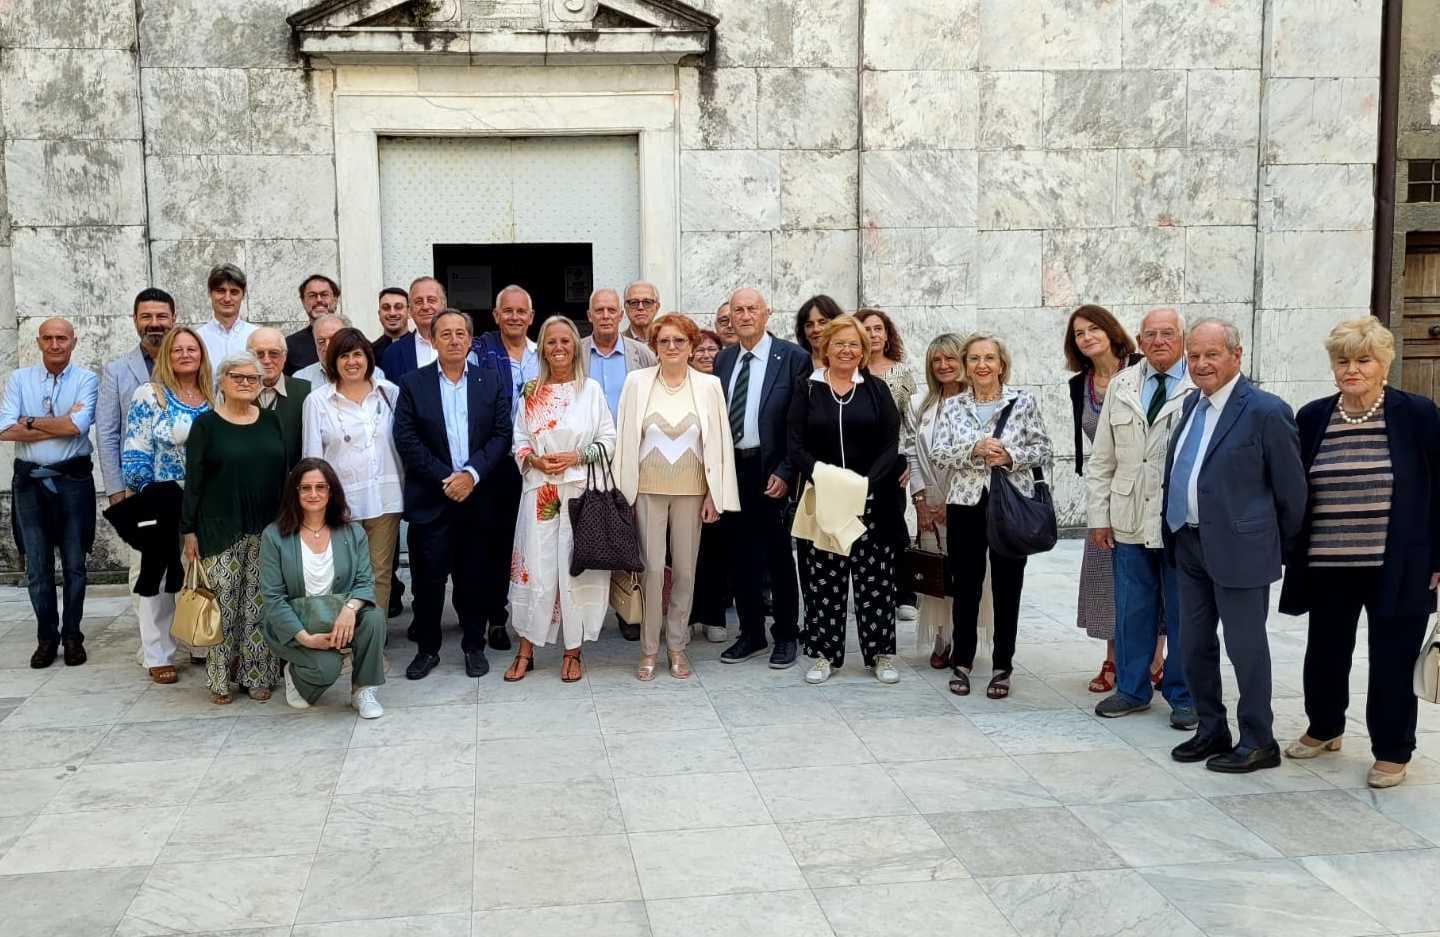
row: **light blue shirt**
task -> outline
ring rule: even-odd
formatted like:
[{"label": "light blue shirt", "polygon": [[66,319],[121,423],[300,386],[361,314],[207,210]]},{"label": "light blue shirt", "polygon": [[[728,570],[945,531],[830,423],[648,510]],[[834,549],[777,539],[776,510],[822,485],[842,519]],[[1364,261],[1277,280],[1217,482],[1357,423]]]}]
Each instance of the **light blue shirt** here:
[{"label": "light blue shirt", "polygon": [[437,367],[443,415],[453,471],[468,471],[478,485],[479,479],[477,470],[468,465],[470,451],[468,425],[468,375],[469,361],[458,382],[452,383],[445,374],[443,368]]},{"label": "light blue shirt", "polygon": [[[1142,409],[1147,412],[1158,386],[1157,372],[1146,359],[1142,364],[1145,376],[1140,390]],[[1186,360],[1183,356],[1165,372],[1167,377],[1166,386],[1166,400],[1173,398],[1188,372]]]},{"label": "light blue shirt", "polygon": [[750,364],[742,436],[733,442],[736,449],[751,449],[761,446],[758,424],[759,413],[766,369],[772,344],[772,336],[767,332],[752,350],[747,351],[742,344],[738,346],[739,354],[730,378],[727,399],[733,399],[736,385],[746,354],[755,355]]},{"label": "light blue shirt", "polygon": [[[28,443],[16,443],[15,457],[41,465],[50,465],[73,458],[90,455],[93,451],[89,433],[94,420],[99,386],[97,374],[72,362],[58,375],[52,375],[42,363],[14,370],[8,379],[3,402],[0,406],[0,428],[8,428],[28,417],[42,418],[68,415],[79,431],[78,436],[50,439]],[[81,410],[70,413],[77,403],[83,405]]]},{"label": "light blue shirt", "polygon": [[[1204,414],[1204,425],[1198,429],[1202,433],[1194,467],[1186,481],[1187,503],[1186,524],[1199,525],[1198,506],[1198,480],[1216,425],[1240,377],[1238,373],[1235,377],[1209,397],[1210,407]],[[1178,439],[1181,449],[1194,423],[1194,409]],[[1172,487],[1176,481],[1172,478]]]},{"label": "light blue shirt", "polygon": [[512,381],[511,410],[512,427],[517,420],[523,386],[530,380],[538,379],[539,361],[536,343],[527,339],[527,348],[518,362],[506,352],[505,356],[510,368]]},{"label": "light blue shirt", "polygon": [[588,364],[588,376],[596,380],[601,386],[613,419],[617,418],[619,400],[628,371],[623,338],[618,338],[610,354],[602,353],[592,342]]}]

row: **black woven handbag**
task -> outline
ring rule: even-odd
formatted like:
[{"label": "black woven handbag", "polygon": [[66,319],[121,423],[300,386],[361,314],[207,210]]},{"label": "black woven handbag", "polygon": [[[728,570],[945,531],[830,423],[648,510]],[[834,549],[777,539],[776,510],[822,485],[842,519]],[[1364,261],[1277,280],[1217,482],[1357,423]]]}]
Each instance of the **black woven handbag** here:
[{"label": "black woven handbag", "polygon": [[[987,514],[987,538],[991,549],[998,554],[1013,558],[1022,558],[1051,550],[1058,540],[1058,527],[1052,496],[1039,468],[1032,468],[1035,484],[1033,497],[1027,497],[1018,490],[1005,469],[996,466],[991,469]],[[999,438],[1014,406],[1013,400],[1002,413],[993,435]]]},{"label": "black woven handbag", "polygon": [[[587,467],[587,489],[568,502],[573,540],[570,575],[577,576],[588,570],[620,571],[638,573],[644,570],[640,545],[638,523],[634,508],[615,486],[608,452],[600,445],[600,458]],[[603,487],[596,485],[596,465]]]}]

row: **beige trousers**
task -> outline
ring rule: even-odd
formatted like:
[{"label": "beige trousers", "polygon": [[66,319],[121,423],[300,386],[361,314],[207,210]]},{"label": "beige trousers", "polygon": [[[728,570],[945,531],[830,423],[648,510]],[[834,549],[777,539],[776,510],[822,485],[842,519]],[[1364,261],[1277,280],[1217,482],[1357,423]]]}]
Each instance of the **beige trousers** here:
[{"label": "beige trousers", "polygon": [[[658,654],[660,636],[663,622],[668,650],[682,652],[688,645],[691,633],[689,623],[694,591],[696,563],[703,524],[700,517],[704,496],[683,496],[655,495],[640,493],[636,505],[645,570],[642,576],[644,607],[641,637],[642,653],[647,656]],[[667,540],[672,574],[671,593],[668,612],[662,607],[667,556]]]},{"label": "beige trousers", "polygon": [[367,535],[375,585],[376,605],[382,616],[388,616],[389,600],[393,582],[394,558],[398,543],[401,514],[394,513],[360,521]]}]

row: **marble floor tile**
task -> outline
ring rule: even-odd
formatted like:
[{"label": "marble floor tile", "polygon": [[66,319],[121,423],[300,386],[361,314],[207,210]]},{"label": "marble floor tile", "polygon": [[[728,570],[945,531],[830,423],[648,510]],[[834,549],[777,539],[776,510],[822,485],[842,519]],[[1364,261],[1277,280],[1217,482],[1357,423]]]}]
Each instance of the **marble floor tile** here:
[{"label": "marble floor tile", "polygon": [[952,759],[1002,755],[1001,750],[966,717],[955,714],[888,719],[851,720],[850,727],[864,743],[877,760],[887,763]]},{"label": "marble floor tile", "polygon": [[838,819],[915,814],[916,808],[881,766],[872,764],[813,767],[752,771],[755,784],[776,822],[801,822],[809,820]]},{"label": "marble floor tile", "polygon": [[[141,867],[129,867],[0,877],[0,907],[3,911],[5,937],[110,937],[145,879],[148,869]],[[84,901],[75,901],[76,895],[84,895]]]},{"label": "marble floor tile", "polygon": [[293,922],[305,885],[312,858],[295,856],[155,865],[116,928],[114,937],[138,937],[285,925]]},{"label": "marble floor tile", "polygon": [[[328,795],[302,799],[273,799],[217,803],[192,803],[185,808],[157,860],[164,863],[209,861],[231,858],[249,858],[292,855],[311,856],[316,850],[332,803]],[[237,829],[244,829],[244,835],[236,835]]]},{"label": "marble floor tile", "polygon": [[1427,847],[1432,843],[1342,791],[1323,791],[1212,798],[1211,803],[1258,835],[1285,855],[1292,856],[1351,853]]},{"label": "marble floor tile", "polygon": [[551,837],[593,836],[624,833],[626,828],[615,783],[608,779],[596,779],[528,784],[489,783],[482,777],[473,801],[475,818],[474,830],[477,841],[494,842]]},{"label": "marble floor tile", "polygon": [[[152,722],[194,718],[230,720],[260,709],[258,705],[250,704],[247,698],[240,694],[231,705],[214,705],[206,691],[203,672],[195,677],[170,686],[151,685],[123,715],[121,722]],[[279,709],[289,709],[280,700]],[[274,706],[270,711],[279,712]],[[266,713],[254,712],[259,716]]]},{"label": "marble floor tile", "polygon": [[157,807],[161,806],[182,807],[194,797],[211,763],[211,759],[189,759],[183,760],[126,764],[84,765],[76,769],[45,808],[46,813],[63,813],[112,809]]},{"label": "marble floor tile", "polygon": [[155,862],[180,815],[174,808],[155,808],[110,810],[97,813],[52,814],[36,817],[0,860],[0,876],[85,869],[151,865]]},{"label": "marble floor tile", "polygon": [[766,824],[771,822],[771,815],[748,773],[739,772],[720,774],[696,774],[676,775],[659,778],[623,779],[616,782],[626,830],[633,833],[669,830],[701,829]]},{"label": "marble floor tile", "polygon": [[184,719],[150,723],[127,723],[114,726],[104,739],[88,757],[85,764],[132,763],[205,758],[214,756],[221,751],[234,724],[232,720]]},{"label": "marble floor tile", "polygon": [[1124,865],[1121,858],[1064,807],[1041,807],[928,815],[926,819],[974,877],[1020,875],[1116,868]]},{"label": "marble floor tile", "polygon": [[935,881],[969,877],[967,870],[926,820],[918,815],[844,820],[825,820],[780,824],[779,829],[796,863],[812,888],[848,885]]},{"label": "marble floor tile", "polygon": [[0,859],[2,859],[11,848],[21,837],[34,820],[34,816],[13,816],[9,817],[0,817]]},{"label": "marble floor tile", "polygon": [[980,886],[1021,935],[1028,937],[1156,937],[1204,937],[1203,933],[1135,870],[1103,870],[979,879]]},{"label": "marble floor tile", "polygon": [[752,826],[713,830],[630,834],[629,838],[642,891],[646,900],[806,888],[806,882],[775,826]]},{"label": "marble floor tile", "polygon": [[1050,686],[1040,677],[1017,670],[1012,677],[1012,691],[1009,697],[999,700],[992,700],[986,696],[985,689],[992,674],[986,663],[971,674],[972,694],[962,697],[948,693],[949,671],[932,671],[922,678],[937,685],[955,709],[967,715],[993,715],[1048,711],[1068,711],[1074,709],[1074,704]]},{"label": "marble floor tile", "polygon": [[297,914],[296,923],[400,917],[471,910],[472,846],[468,841],[456,842],[427,842],[422,846],[386,849],[360,848],[321,853],[315,857]]},{"label": "marble floor tile", "polygon": [[351,749],[346,755],[334,792],[338,796],[362,793],[398,792],[455,787],[474,789],[476,767],[476,747],[472,744],[447,744],[432,743],[421,745],[396,745],[384,748]]},{"label": "marble floor tile", "polygon": [[478,735],[479,740],[504,739],[562,738],[574,736],[598,736],[600,731],[594,703],[590,698],[578,699],[544,699],[519,702],[482,704],[479,708]]},{"label": "marble floor tile", "polygon": [[196,792],[194,800],[198,803],[222,803],[231,801],[264,800],[285,801],[327,797],[334,791],[347,755],[340,751],[317,751],[275,755],[221,755],[214,760]]},{"label": "marble floor tile", "polygon": [[430,790],[349,795],[335,798],[325,821],[319,847],[322,851],[371,850],[409,847],[419,843],[471,842],[474,832],[474,794],[462,787]]},{"label": "marble floor tile", "polygon": [[[448,745],[473,743],[476,739],[477,709],[474,705],[456,704],[436,706],[399,708],[379,719],[354,721],[349,747],[354,748],[386,747],[403,744],[425,744]],[[485,706],[480,709],[485,711],[495,707]]]},{"label": "marble floor tile", "polygon": [[1068,711],[1012,713],[992,715],[974,714],[970,717],[979,730],[1007,754],[1015,755],[1082,751],[1121,750],[1127,748],[1126,743],[1109,730],[1097,717],[1072,710]]},{"label": "marble floor tile", "polygon": [[1387,818],[1428,839],[1432,844],[1440,846],[1440,785],[1423,785],[1411,787],[1407,784],[1387,790],[1351,790],[1349,794]]},{"label": "marble floor tile", "polygon": [[1299,860],[1307,871],[1395,933],[1407,933],[1434,929],[1436,922],[1435,904],[1436,882],[1440,880],[1440,849],[1316,857]]},{"label": "marble floor tile", "polygon": [[477,843],[474,849],[474,909],[479,910],[585,904],[640,899],[641,893],[629,842],[624,834]]},{"label": "marble floor tile", "polygon": [[1148,800],[1172,800],[1193,797],[1195,793],[1177,777],[1164,771],[1159,765],[1135,751],[1108,751],[1099,756],[1086,752],[1026,755],[1016,756],[1013,760],[1062,804],[1115,803]]},{"label": "marble floor tile", "polygon": [[1005,757],[983,757],[887,765],[887,771],[917,810],[925,814],[1027,807],[1055,806],[1056,801],[1012,760]]},{"label": "marble floor tile", "polygon": [[652,937],[754,937],[758,935],[783,935],[787,937],[834,937],[834,932],[811,892],[801,891],[648,900],[646,904]]},{"label": "marble floor tile", "polygon": [[996,937],[1017,933],[977,883],[969,880],[935,882],[869,885],[816,889],[814,894],[837,937],[890,937],[901,933],[910,937],[953,937],[960,921],[967,932]]},{"label": "marble floor tile", "polygon": [[[645,903],[638,901],[616,901],[606,903],[553,907],[480,911],[473,914],[473,937],[551,937],[555,935],[584,934],[588,937],[652,937]],[[294,937],[306,937],[297,933]]]},{"label": "marble floor tile", "polygon": [[668,732],[705,729],[714,730],[722,727],[714,706],[701,694],[658,691],[600,695],[594,697],[595,712],[605,734]]},{"label": "marble floor tile", "polygon": [[74,775],[64,768],[33,768],[18,770],[0,770],[0,817],[29,815],[41,811],[58,792],[63,784]]},{"label": "marble floor tile", "polygon": [[902,683],[894,685],[884,685],[871,681],[858,685],[828,683],[819,689],[824,697],[842,717],[849,721],[935,717],[949,716],[955,711],[948,698],[948,690],[938,690],[917,678],[908,679],[902,674]]},{"label": "marble floor tile", "polygon": [[6,720],[6,729],[10,731],[27,728],[81,726],[107,726],[118,721],[134,703],[139,694],[135,689],[108,692],[100,691],[58,694],[44,697],[32,696],[14,710]]},{"label": "marble floor tile", "polygon": [[778,725],[756,726],[732,729],[730,735],[745,767],[752,771],[787,768],[874,763],[876,759],[848,725],[833,722],[819,731],[815,725]]},{"label": "marble floor tile", "polygon": [[475,749],[480,783],[539,783],[610,779],[611,773],[604,742],[600,737],[577,736],[566,738],[540,738],[519,743],[515,740],[488,740],[479,742]]},{"label": "marble floor tile", "polygon": [[660,777],[669,775],[692,773],[719,773],[745,770],[746,766],[732,743],[730,734],[722,728],[666,732],[613,734],[605,737],[605,747],[616,778]]},{"label": "marble floor tile", "polygon": [[221,755],[287,755],[309,752],[342,750],[349,747],[355,725],[359,720],[353,710],[317,710],[311,709],[293,719],[254,717],[236,719],[221,751]]},{"label": "marble floor tile", "polygon": [[716,711],[727,727],[732,729],[761,726],[790,725],[814,725],[841,721],[842,717],[819,688],[807,686],[794,686],[783,689],[748,691],[730,691],[710,694]]},{"label": "marble floor tile", "polygon": [[1383,928],[1376,920],[1318,880],[1293,860],[1263,860],[1176,866],[1140,870],[1143,877],[1210,937],[1353,937],[1385,933]]},{"label": "marble floor tile", "polygon": [[298,924],[292,929],[287,929],[279,937],[360,937],[470,937],[470,913],[455,912],[442,914],[309,924]]},{"label": "marble floor tile", "polygon": [[[473,704],[478,700],[477,689],[482,681],[466,676],[462,670],[454,671],[437,670],[421,681],[410,681],[398,673],[394,674],[380,690],[380,698],[387,711],[408,707],[465,704]],[[407,646],[401,651],[392,653],[392,670],[397,666],[403,669],[411,655],[411,648]]]},{"label": "marble floor tile", "polygon": [[[1305,761],[1304,768],[1337,787],[1357,789],[1365,787],[1365,777],[1374,760],[1367,742],[1361,739],[1346,739],[1351,743],[1340,751]],[[1427,746],[1421,737],[1421,751],[1416,751],[1407,767],[1407,776],[1403,786],[1407,788],[1440,784],[1440,761],[1421,752],[1428,751],[1440,756],[1440,745]],[[1440,742],[1440,736],[1435,737],[1436,742]]]},{"label": "marble floor tile", "polygon": [[1209,771],[1203,763],[1182,764],[1174,761],[1170,754],[1170,747],[1139,749],[1143,755],[1199,795],[1204,797],[1332,789],[1333,785],[1294,760],[1283,758],[1279,767],[1245,774],[1233,775]]},{"label": "marble floor tile", "polygon": [[1137,867],[1174,864],[1179,860],[1190,862],[1222,862],[1279,856],[1279,852],[1203,799],[1101,805],[1082,805],[1068,808],[1129,864]]},{"label": "marble floor tile", "polygon": [[9,770],[52,767],[78,764],[99,745],[109,730],[109,726],[94,726],[47,728],[11,728],[0,722],[0,765]]},{"label": "marble floor tile", "polygon": [[24,667],[20,668],[0,668],[0,698],[23,698],[32,695],[54,676],[53,670],[37,670]]}]

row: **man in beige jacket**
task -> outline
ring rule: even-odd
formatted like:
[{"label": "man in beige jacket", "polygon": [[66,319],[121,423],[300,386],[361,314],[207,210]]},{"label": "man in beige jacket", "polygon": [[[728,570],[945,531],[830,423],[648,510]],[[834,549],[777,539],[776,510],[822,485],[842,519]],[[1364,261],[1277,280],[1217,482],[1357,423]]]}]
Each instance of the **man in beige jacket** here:
[{"label": "man in beige jacket", "polygon": [[[1188,375],[1184,353],[1185,325],[1175,309],[1152,309],[1142,320],[1138,344],[1146,359],[1118,373],[1110,383],[1096,429],[1092,453],[1085,464],[1089,537],[1095,547],[1114,549],[1116,690],[1095,707],[1098,716],[1112,718],[1148,710],[1153,692],[1150,670],[1161,622],[1165,622],[1170,648],[1179,647],[1181,628],[1176,568],[1165,557],[1161,528],[1164,511],[1163,480],[1167,444],[1180,418],[1184,399],[1194,387]],[[1192,730],[1198,722],[1178,657],[1165,670],[1161,690],[1171,708],[1170,724],[1178,730]]]}]

